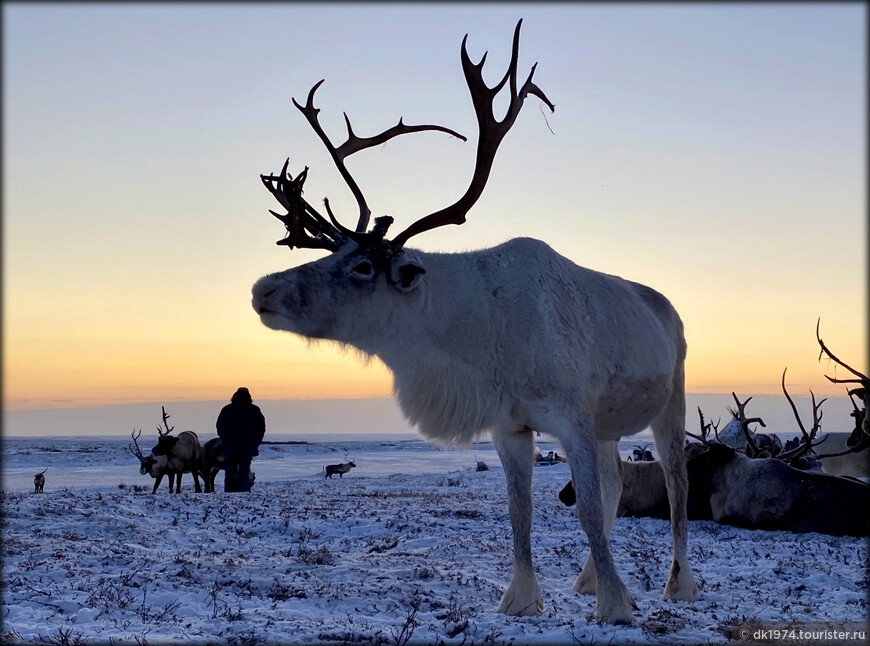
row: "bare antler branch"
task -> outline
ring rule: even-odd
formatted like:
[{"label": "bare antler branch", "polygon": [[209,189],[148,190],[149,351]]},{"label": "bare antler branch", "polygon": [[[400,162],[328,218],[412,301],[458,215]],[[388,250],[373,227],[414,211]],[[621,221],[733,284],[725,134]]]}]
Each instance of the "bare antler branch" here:
[{"label": "bare antler branch", "polygon": [[[294,105],[303,115],[325,146],[359,206],[359,216],[355,231],[351,231],[340,224],[330,208],[328,200],[324,200],[329,222],[301,197],[302,187],[307,174],[307,167],[295,180],[287,172],[287,162],[279,175],[260,175],[264,185],[287,211],[284,215],[270,212],[285,224],[288,234],[279,244],[303,248],[322,248],[335,251],[351,239],[363,247],[383,240],[393,220],[386,215],[376,219],[373,229],[367,232],[371,211],[358,185],[345,165],[345,159],[354,153],[381,144],[400,135],[424,131],[439,131],[466,141],[466,137],[448,128],[437,125],[406,125],[400,117],[398,124],[374,136],[362,137],[355,134],[346,113],[347,140],[339,146],[334,145],[318,122],[320,109],[314,106],[314,94],[325,80],[320,80],[310,89],[304,106],[292,99]],[[476,65],[469,59],[466,47],[467,34],[463,40],[461,50],[461,62],[478,121],[479,133],[475,168],[472,179],[464,195],[453,205],[419,219],[397,236],[386,249],[391,253],[399,251],[411,236],[447,224],[462,224],[465,220],[465,215],[481,195],[491,170],[495,154],[502,140],[514,123],[528,94],[536,96],[553,111],[555,107],[532,80],[536,65],[532,66],[528,78],[520,88],[517,83],[517,68],[520,30],[522,23],[521,19],[515,27],[511,59],[506,75],[492,89],[483,82],[482,70],[487,54]],[[496,120],[493,113],[493,100],[506,84],[510,85],[510,104],[502,121]]]},{"label": "bare antler branch", "polygon": [[142,430],[135,430],[130,434],[133,439],[133,444],[129,445],[128,444],[128,448],[133,455],[142,461],[146,460],[138,445],[137,439],[141,436]]},{"label": "bare antler branch", "polygon": [[[841,456],[866,450],[870,444],[870,435],[863,431],[866,409],[860,409],[855,402],[853,396],[852,391],[847,390],[854,409],[850,415],[855,420],[855,427],[846,442],[847,448],[841,452],[822,454],[818,455],[819,459]],[[826,435],[819,444],[828,438]]]},{"label": "bare antler branch", "polygon": [[813,412],[813,424],[809,433],[806,430],[798,412],[795,404],[788,392],[785,383],[787,368],[783,370],[781,386],[784,393],[790,405],[802,436],[799,446],[789,451],[785,451],[776,456],[780,459],[787,460],[799,457],[811,451],[813,447],[822,443],[824,439],[814,444],[813,441],[821,428],[821,421],[823,414],[820,408],[827,398],[822,399],[817,404],[814,393],[810,390]]},{"label": "bare antler branch", "polygon": [[841,379],[835,378],[825,375],[828,380],[833,383],[861,383],[864,388],[870,389],[870,377],[856,370],[835,356],[827,347],[820,336],[820,317],[817,321],[816,333],[816,337],[821,349],[820,348],[819,360],[821,360],[822,356],[826,355],[837,364],[843,367],[857,377],[856,379]]},{"label": "bare antler branch", "polygon": [[287,171],[289,161],[288,157],[279,175],[260,175],[264,185],[288,212],[282,215],[270,210],[270,213],[284,223],[287,230],[287,236],[276,243],[293,248],[323,248],[334,252],[346,242],[347,236],[337,223],[332,224],[321,215],[302,197],[303,185],[307,177],[308,166],[294,179]]},{"label": "bare antler branch", "polygon": [[737,406],[737,410],[729,409],[732,414],[738,421],[741,428],[744,432],[753,455],[757,455],[760,451],[749,428],[749,424],[753,423],[757,423],[766,428],[765,422],[760,417],[750,418],[746,418],[745,413],[745,409],[747,405],[752,398],[751,396],[741,403],[733,391],[732,396]]},{"label": "bare antler branch", "polygon": [[160,426],[157,426],[157,430],[158,434],[161,439],[170,435],[174,428],[168,425],[168,420],[170,415],[166,413],[164,405],[161,407],[162,413],[162,421],[166,431],[163,431]]},{"label": "bare antler branch", "polygon": [[710,423],[705,423],[705,419],[702,411],[699,405],[698,410],[700,421],[700,428],[701,434],[699,435],[692,433],[687,430],[686,434],[695,439],[696,439],[706,446],[708,446],[709,442],[707,438],[710,428]]},{"label": "bare antler branch", "polygon": [[[511,59],[507,72],[500,82],[490,89],[482,79],[482,71],[486,56],[486,52],[477,64],[472,63],[466,50],[467,34],[463,39],[461,50],[461,62],[478,121],[479,133],[475,168],[472,179],[464,195],[454,204],[421,218],[399,234],[392,242],[395,249],[399,249],[414,235],[448,224],[461,224],[465,222],[465,216],[481,195],[490,173],[496,152],[502,140],[513,125],[527,95],[531,94],[539,98],[554,112],[555,107],[540,89],[531,81],[537,64],[533,65],[525,83],[517,89],[517,70],[520,30],[522,23],[521,19],[517,24],[514,32]],[[502,121],[496,121],[493,112],[493,104],[496,94],[509,82],[510,104]]]},{"label": "bare antler branch", "polygon": [[398,124],[373,137],[359,137],[354,133],[348,115],[344,113],[347,130],[347,140],[338,147],[334,146],[319,123],[318,116],[320,109],[315,107],[313,103],[315,92],[325,80],[321,79],[310,89],[305,106],[300,105],[294,98],[293,103],[304,116],[326,147],[342,177],[350,189],[359,206],[359,217],[356,229],[356,233],[364,233],[368,226],[371,212],[359,187],[347,169],[344,160],[353,153],[381,144],[399,135],[425,131],[438,131],[446,133],[465,141],[466,137],[448,128],[437,125],[405,125],[400,117]]}]

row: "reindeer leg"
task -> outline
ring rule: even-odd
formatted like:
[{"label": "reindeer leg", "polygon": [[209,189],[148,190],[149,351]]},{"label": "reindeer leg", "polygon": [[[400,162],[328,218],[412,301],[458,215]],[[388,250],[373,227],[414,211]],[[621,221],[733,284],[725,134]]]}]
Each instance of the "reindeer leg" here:
[{"label": "reindeer leg", "polygon": [[531,487],[533,466],[533,439],[531,431],[524,432],[492,433],[493,442],[503,466],[507,483],[508,505],[513,534],[514,554],[514,566],[511,582],[494,611],[513,615],[531,615],[539,613],[544,608],[539,587],[533,570],[531,549],[532,495]]},{"label": "reindeer leg", "polygon": [[635,605],[626,587],[617,573],[610,549],[609,540],[605,533],[598,465],[598,445],[590,422],[569,428],[551,429],[550,433],[559,437],[568,459],[577,498],[576,507],[581,526],[587,535],[597,577],[597,598],[596,619],[610,623],[631,623],[632,612]]},{"label": "reindeer leg", "polygon": [[[199,474],[198,470],[192,470],[192,476],[194,480],[195,486],[195,493],[202,493],[202,487],[199,481]],[[203,481],[205,478],[204,473],[203,475]]]},{"label": "reindeer leg", "polygon": [[673,557],[670,573],[662,596],[666,599],[694,601],[698,591],[687,557],[688,521],[687,517],[688,479],[684,448],[685,436],[685,398],[683,385],[684,375],[682,366],[679,366],[674,378],[674,391],[667,405],[651,424],[656,444],[665,474],[665,478],[670,507],[672,533]]},{"label": "reindeer leg", "polygon": [[[156,477],[155,482],[152,490],[152,494],[156,493],[161,482],[163,478],[163,473],[161,473]],[[170,486],[171,488],[171,484],[170,482]]]},{"label": "reindeer leg", "polygon": [[[611,532],[616,516],[622,489],[622,465],[618,450],[618,441],[597,441],[597,448],[599,476],[602,503],[603,527],[605,537],[609,540]],[[583,594],[597,594],[597,577],[594,559],[590,553],[573,587],[576,592]]]}]

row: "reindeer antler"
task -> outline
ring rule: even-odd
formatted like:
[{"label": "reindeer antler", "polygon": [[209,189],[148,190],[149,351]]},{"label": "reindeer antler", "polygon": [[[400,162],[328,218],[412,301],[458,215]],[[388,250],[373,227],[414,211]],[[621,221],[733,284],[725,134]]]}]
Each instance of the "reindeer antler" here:
[{"label": "reindeer antler", "polygon": [[798,412],[795,404],[788,392],[785,383],[787,368],[783,370],[782,379],[782,389],[791,407],[801,433],[802,437],[800,444],[795,448],[789,451],[782,452],[776,456],[778,459],[787,460],[798,457],[806,453],[810,452],[812,448],[824,442],[825,438],[814,444],[813,440],[821,428],[821,421],[823,414],[821,410],[821,406],[828,398],[824,398],[817,403],[815,397],[814,393],[810,390],[813,412],[813,424],[808,434]]},{"label": "reindeer antler", "polygon": [[729,412],[737,419],[741,427],[744,431],[748,443],[752,452],[757,454],[759,451],[758,447],[755,443],[752,433],[749,428],[749,424],[754,423],[759,423],[762,427],[766,427],[765,422],[760,417],[750,418],[746,418],[745,413],[746,406],[752,398],[750,395],[744,402],[740,402],[736,395],[733,391],[732,396],[737,406],[737,412],[729,408]]},{"label": "reindeer antler", "polygon": [[[689,432],[687,429],[685,434],[700,441],[705,446],[709,446],[710,442],[707,438],[711,427],[711,423],[705,423],[705,418],[699,405],[697,409],[698,410],[700,421],[700,428],[701,434],[699,435]],[[717,441],[718,439],[718,433],[717,435]]]},{"label": "reindeer antler", "polygon": [[[858,371],[847,364],[834,355],[827,347],[821,338],[819,330],[820,326],[820,317],[817,321],[816,332],[816,337],[821,349],[820,350],[819,360],[821,360],[822,354],[826,355],[837,364],[841,366],[857,377],[853,379],[840,379],[824,375],[831,383],[859,383],[862,387],[853,389],[847,391],[851,398],[853,394],[863,400],[864,406],[863,414],[859,424],[865,441],[870,440],[870,418],[867,414],[868,403],[870,405],[870,377]],[[863,445],[863,441],[855,445],[858,446]],[[857,415],[859,410],[855,407]]]},{"label": "reindeer antler", "polygon": [[307,176],[308,166],[294,179],[287,171],[289,163],[288,157],[279,175],[260,175],[264,185],[288,212],[282,215],[270,210],[269,212],[283,223],[287,230],[287,236],[276,244],[300,248],[323,248],[334,252],[348,240],[343,232],[320,215],[302,196],[302,188]]},{"label": "reindeer antler", "polygon": [[308,167],[294,180],[287,172],[288,158],[280,175],[261,175],[261,179],[266,187],[288,212],[284,215],[269,211],[286,225],[288,236],[277,243],[302,248],[323,248],[334,252],[350,239],[362,245],[382,240],[393,220],[389,216],[377,217],[372,231],[366,233],[371,212],[358,185],[346,167],[344,160],[355,152],[381,144],[400,135],[423,131],[440,131],[466,141],[464,136],[448,128],[437,125],[406,125],[400,117],[398,124],[373,137],[359,137],[354,133],[348,115],[344,113],[347,130],[347,140],[336,148],[319,124],[318,115],[321,110],[313,105],[314,95],[324,80],[320,80],[310,89],[305,106],[300,105],[293,97],[292,102],[303,115],[326,147],[342,177],[349,187],[359,206],[359,217],[355,232],[340,224],[330,209],[328,199],[324,199],[324,205],[330,220],[329,222],[301,197],[303,184],[307,176]]},{"label": "reindeer antler", "polygon": [[820,336],[820,317],[817,321],[816,332],[816,337],[820,347],[819,361],[823,357],[821,356],[826,355],[837,364],[843,367],[857,377],[853,379],[841,379],[835,378],[825,375],[828,380],[833,383],[860,383],[865,389],[870,390],[870,377],[856,370],[838,358],[829,350]]},{"label": "reindeer antler", "polygon": [[128,448],[133,455],[142,461],[146,460],[138,445],[137,439],[141,436],[142,431],[134,429],[131,435],[133,439],[133,444],[128,446]]},{"label": "reindeer antler", "polygon": [[[339,171],[359,205],[359,217],[355,231],[341,225],[330,209],[328,199],[323,199],[329,220],[323,217],[301,197],[303,184],[307,175],[307,167],[294,179],[287,173],[288,159],[279,175],[260,175],[264,185],[287,211],[284,215],[269,211],[286,225],[288,235],[277,244],[303,248],[323,248],[334,252],[351,239],[362,247],[383,241],[393,219],[388,216],[377,217],[371,231],[366,232],[371,213],[362,192],[345,165],[345,159],[353,153],[381,144],[399,135],[423,131],[440,131],[466,141],[466,137],[448,128],[437,125],[405,125],[400,117],[398,124],[373,137],[359,137],[354,133],[348,115],[344,113],[348,139],[338,147],[333,144],[319,123],[318,116],[320,109],[314,106],[314,95],[324,80],[320,80],[311,88],[304,106],[291,99],[326,147]],[[393,253],[398,252],[412,235],[448,224],[462,224],[466,214],[482,194],[499,144],[514,123],[527,95],[532,94],[542,100],[552,111],[555,107],[532,81],[536,63],[522,87],[517,87],[517,70],[521,19],[516,26],[514,34],[511,61],[504,77],[495,87],[489,88],[482,79],[482,70],[486,55],[475,65],[470,60],[466,49],[467,33],[462,42],[461,63],[477,117],[479,132],[475,170],[469,186],[464,195],[454,204],[417,220],[390,242],[388,247]],[[505,118],[498,122],[493,115],[493,103],[496,95],[509,82],[510,102]]]},{"label": "reindeer antler", "polygon": [[161,439],[170,435],[174,428],[168,425],[168,420],[170,416],[165,410],[164,406],[161,407],[162,413],[162,422],[167,431],[163,432],[160,426],[157,426],[157,430],[158,434]]},{"label": "reindeer antler", "polygon": [[[393,248],[398,250],[414,235],[448,224],[461,224],[465,222],[465,216],[481,195],[490,173],[496,152],[502,140],[514,123],[528,94],[536,96],[554,112],[555,107],[541,90],[532,81],[537,63],[533,65],[525,83],[517,90],[517,69],[520,31],[523,20],[519,20],[515,28],[513,39],[511,59],[507,72],[500,82],[490,89],[482,79],[482,70],[488,53],[483,55],[479,63],[473,64],[469,58],[466,47],[467,35],[463,38],[461,49],[462,67],[471,96],[478,122],[479,132],[475,169],[469,186],[464,195],[454,204],[419,219],[392,240]],[[495,97],[509,81],[510,103],[504,118],[499,122],[494,118],[493,107]]]},{"label": "reindeer antler", "polygon": [[360,212],[356,229],[356,233],[364,233],[367,227],[371,212],[359,187],[347,169],[344,163],[345,158],[358,151],[384,143],[390,139],[400,135],[429,130],[441,131],[466,141],[464,136],[446,127],[435,125],[406,126],[401,117],[397,125],[373,137],[358,137],[353,131],[346,111],[344,115],[348,136],[347,140],[338,147],[334,146],[319,124],[318,117],[320,109],[313,106],[314,93],[324,81],[323,78],[311,88],[304,107],[292,99],[293,104],[299,109],[326,147],[342,177],[348,185],[358,204]]}]

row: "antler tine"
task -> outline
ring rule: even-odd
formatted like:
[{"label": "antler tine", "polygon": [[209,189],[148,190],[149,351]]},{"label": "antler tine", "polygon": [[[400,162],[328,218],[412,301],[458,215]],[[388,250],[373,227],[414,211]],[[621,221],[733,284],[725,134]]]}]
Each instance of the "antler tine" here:
[{"label": "antler tine", "polygon": [[785,384],[785,379],[787,368],[783,371],[781,384],[783,392],[787,399],[790,405],[799,428],[803,437],[806,438],[808,435],[803,424],[795,404],[787,391]]},{"label": "antler tine", "polygon": [[708,446],[709,444],[707,437],[709,425],[705,423],[704,417],[700,406],[698,406],[698,410],[700,421],[700,425],[701,433],[702,434],[698,435],[686,430],[686,435],[691,437],[700,441],[703,445]]},{"label": "antler tine", "polygon": [[368,226],[371,212],[359,187],[345,166],[344,160],[352,154],[361,150],[382,144],[399,135],[423,131],[438,131],[446,133],[465,141],[464,136],[446,127],[435,125],[405,125],[400,117],[398,124],[373,137],[359,137],[353,131],[350,120],[345,112],[344,116],[347,129],[347,140],[337,147],[332,143],[319,123],[318,116],[320,109],[315,107],[313,103],[315,92],[326,79],[322,79],[313,86],[309,92],[305,106],[300,105],[293,97],[292,102],[299,109],[326,147],[342,177],[346,182],[358,204],[360,213],[356,228],[356,233],[365,233]]},{"label": "antler tine", "polygon": [[346,233],[334,226],[321,215],[302,197],[303,185],[307,177],[308,166],[294,179],[288,172],[289,159],[288,157],[279,175],[261,175],[261,182],[287,211],[287,215],[282,215],[270,210],[270,213],[281,221],[287,229],[287,236],[276,243],[293,248],[323,248],[334,252],[346,242]]},{"label": "antler tine", "polygon": [[856,376],[858,379],[839,379],[824,375],[831,383],[860,383],[866,388],[870,388],[870,377],[856,370],[835,356],[827,347],[820,336],[820,318],[817,320],[816,337],[821,349],[820,348],[819,360],[821,360],[822,354],[826,355],[837,364],[841,366]]},{"label": "antler tine", "polygon": [[[144,457],[138,445],[137,439],[141,436],[142,431],[134,429],[134,431],[130,434],[133,439],[133,445],[132,445],[128,445],[128,449],[133,453],[135,457],[139,458],[140,460],[144,460]],[[135,445],[135,450],[132,446]]]},{"label": "antler tine", "polygon": [[752,435],[752,431],[748,428],[750,423],[758,423],[763,427],[767,426],[760,417],[752,418],[746,418],[745,413],[745,407],[752,398],[751,396],[741,403],[733,391],[732,396],[736,403],[738,408],[737,414],[735,414],[746,437],[753,455],[757,455],[760,451]]},{"label": "antler tine", "polygon": [[847,393],[853,406],[853,411],[852,415],[859,413],[861,409],[859,408],[854,399],[854,395],[862,389],[856,389],[850,390],[847,388]]},{"label": "antler tine", "polygon": [[746,401],[741,403],[734,392],[731,393],[738,407],[739,415],[738,419],[748,427],[748,424],[753,423],[757,423],[766,428],[766,425],[762,418],[758,417],[746,419],[745,414],[745,407],[753,397],[751,396],[746,399]]},{"label": "antler tine", "polygon": [[[454,204],[419,219],[399,234],[392,242],[394,249],[398,250],[414,235],[448,224],[463,224],[467,213],[480,197],[488,179],[497,150],[503,138],[513,125],[528,93],[538,97],[554,112],[555,107],[541,90],[532,81],[537,64],[533,65],[525,83],[517,90],[517,70],[520,29],[523,21],[519,19],[514,32],[511,59],[507,72],[500,82],[490,89],[483,80],[482,71],[486,58],[486,52],[477,64],[472,63],[466,50],[467,34],[463,39],[461,49],[461,62],[477,118],[479,131],[475,168],[471,181],[464,195]],[[495,97],[508,81],[509,82],[510,102],[507,112],[501,121],[496,120],[493,113],[493,104]]]},{"label": "antler tine", "polygon": [[783,373],[782,378],[782,389],[791,407],[801,433],[802,439],[798,447],[794,449],[780,453],[777,457],[785,460],[797,457],[810,451],[813,446],[813,440],[821,428],[820,424],[823,413],[820,411],[821,405],[827,400],[825,398],[816,403],[814,392],[810,391],[813,409],[813,425],[809,433],[805,429],[795,404],[787,391],[785,384],[786,368]]},{"label": "antler tine", "polygon": [[170,427],[168,424],[168,419],[170,415],[166,413],[164,405],[161,407],[162,413],[162,418],[163,424],[167,430],[163,433],[160,426],[157,427],[158,434],[160,438],[167,437],[174,430],[174,426]]}]

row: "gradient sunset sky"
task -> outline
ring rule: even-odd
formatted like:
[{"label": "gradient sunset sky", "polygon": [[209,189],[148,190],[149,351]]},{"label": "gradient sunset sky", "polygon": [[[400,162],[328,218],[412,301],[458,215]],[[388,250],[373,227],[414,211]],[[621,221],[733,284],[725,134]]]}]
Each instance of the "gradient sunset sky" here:
[{"label": "gradient sunset sky", "polygon": [[458,58],[464,34],[473,61],[489,50],[484,76],[491,85],[505,72],[514,24],[523,17],[519,76],[538,61],[535,80],[557,107],[552,115],[532,96],[500,149],[486,190],[462,227],[447,227],[415,237],[411,245],[430,251],[460,251],[494,245],[517,235],[540,238],[579,264],[650,285],[670,297],[684,320],[688,342],[687,389],[692,392],[776,393],[786,365],[791,393],[844,394],[822,376],[845,373],[819,359],[814,327],[819,316],[824,341],[849,364],[867,370],[866,153],[866,6],[862,4],[336,4],[3,4],[3,405],[6,410],[182,400],[225,400],[242,383],[259,399],[387,396],[392,382],[385,368],[327,343],[315,344],[264,327],[250,306],[250,288],[258,277],[323,256],[323,251],[291,251],[275,244],[284,228],[266,212],[278,206],[260,183],[259,173],[277,172],[288,155],[293,173],[310,166],[305,196],[315,205],[325,196],[346,224],[355,222],[355,203],[317,137],[292,104],[323,78],[317,97],[321,123],[336,143],[344,140],[343,110],[359,135],[372,135],[397,123],[439,123],[469,136],[467,144],[437,132],[404,136],[347,161],[375,215],[391,214],[397,230],[461,196],[473,170],[477,126]]}]

